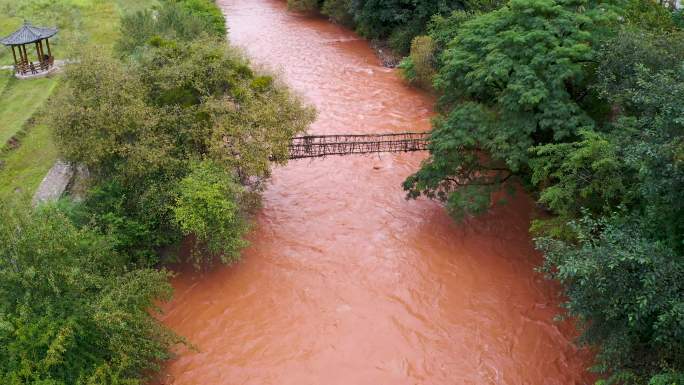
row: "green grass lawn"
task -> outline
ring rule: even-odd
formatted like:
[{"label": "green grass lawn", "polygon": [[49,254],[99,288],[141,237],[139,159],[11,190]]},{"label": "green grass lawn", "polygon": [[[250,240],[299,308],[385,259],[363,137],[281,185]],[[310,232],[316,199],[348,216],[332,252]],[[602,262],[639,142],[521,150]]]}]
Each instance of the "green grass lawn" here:
[{"label": "green grass lawn", "polygon": [[57,156],[57,150],[54,145],[49,127],[45,125],[38,125],[31,128],[27,136],[23,138],[21,146],[16,149],[0,157],[0,162],[4,162],[3,168],[0,172],[0,199],[12,196],[25,199],[30,199],[33,193],[39,185],[46,173],[52,166]]},{"label": "green grass lawn", "polygon": [[[71,58],[81,49],[89,49],[93,44],[110,53],[119,34],[119,21],[121,14],[137,11],[155,4],[157,0],[0,0],[0,36],[5,36],[20,26],[24,19],[30,20],[34,25],[57,26],[60,30],[57,36],[51,40],[52,53],[58,59]],[[12,195],[30,196],[57,158],[58,153],[53,142],[51,130],[48,126],[40,125],[30,129],[29,133],[21,139],[21,145],[16,149],[0,155],[0,199],[4,199]],[[27,121],[33,116],[41,111],[41,107],[58,85],[60,77],[19,81],[9,78],[3,70],[0,74],[0,146],[4,146],[7,139],[24,128]],[[12,64],[11,50],[0,46],[0,65]],[[49,121],[49,111],[45,111],[47,119]]]},{"label": "green grass lawn", "polygon": [[54,89],[58,81],[56,77],[25,81],[13,79],[9,80],[3,91],[0,95],[1,104],[0,105],[0,115],[2,119],[0,122],[0,149],[14,135],[21,130],[27,121],[48,98]]},{"label": "green grass lawn", "polygon": [[3,93],[5,88],[9,82],[12,78],[11,72],[9,71],[0,71],[0,96]]},{"label": "green grass lawn", "polygon": [[[61,0],[57,1],[45,0],[0,0],[0,36],[4,37],[18,28],[26,19],[35,25],[54,27],[59,27],[59,33],[50,40],[53,52],[58,59],[72,56],[82,47],[92,45],[98,45],[107,50],[111,49],[119,33],[119,24],[120,14],[129,13],[148,8],[156,3],[156,0]],[[0,46],[0,65],[9,65],[13,63],[11,50]],[[30,58],[35,56],[35,49],[31,46],[26,46]]]}]

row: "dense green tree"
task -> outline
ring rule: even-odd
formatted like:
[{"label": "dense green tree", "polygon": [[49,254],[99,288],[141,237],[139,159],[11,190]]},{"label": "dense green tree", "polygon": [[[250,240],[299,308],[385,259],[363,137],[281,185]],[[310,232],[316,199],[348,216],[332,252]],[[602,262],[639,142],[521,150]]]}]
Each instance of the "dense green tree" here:
[{"label": "dense green tree", "polygon": [[[84,56],[79,64],[68,69],[65,86],[54,102],[54,124],[57,143],[66,159],[87,166],[91,173],[91,189],[85,201],[86,210],[101,230],[115,235],[122,250],[137,263],[155,263],[158,249],[178,242],[188,227],[181,228],[173,213],[178,197],[180,181],[189,174],[194,161],[208,157],[243,184],[251,184],[269,176],[272,161],[285,161],[290,137],[304,131],[313,118],[313,111],[304,107],[297,98],[270,77],[253,73],[245,59],[224,43],[208,38],[186,42],[155,39],[139,52],[138,59],[125,63],[98,55]],[[222,228],[216,228],[217,237],[226,232]]]},{"label": "dense green tree", "polygon": [[314,12],[318,10],[322,3],[318,0],[287,0],[288,9],[295,11],[302,12]]},{"label": "dense green tree", "polygon": [[681,256],[663,244],[654,240],[640,228],[640,217],[617,217],[595,220],[585,218],[571,224],[575,240],[570,242],[547,237],[537,239],[537,245],[546,255],[544,270],[563,285],[568,300],[564,303],[569,315],[578,320],[583,331],[581,341],[600,347],[595,370],[609,375],[606,383],[633,384],[679,384],[682,378],[681,372],[684,367],[684,264]]},{"label": "dense green tree", "polygon": [[76,228],[68,218],[53,207],[43,207],[35,212],[0,201],[3,219],[0,223],[0,382],[9,385],[42,384],[61,385],[84,384],[141,384],[141,379],[168,357],[168,347],[181,340],[161,326],[153,316],[156,311],[156,301],[170,298],[171,288],[167,281],[168,273],[163,270],[127,270],[124,256],[112,249],[108,238],[88,228]]},{"label": "dense green tree", "polygon": [[560,217],[535,226],[545,235],[538,239],[538,246],[546,255],[545,271],[563,284],[567,300],[568,313],[582,321],[583,340],[599,347],[597,369],[610,375],[608,382],[669,384],[680,383],[684,369],[684,294],[682,275],[684,270],[684,156],[684,71],[681,66],[684,57],[679,34],[655,34],[627,29],[605,44],[599,53],[598,80],[594,87],[613,107],[615,116],[601,128],[601,132],[585,131],[576,142],[549,144],[534,149],[538,156],[532,164],[536,180],[541,186],[541,199]]},{"label": "dense green tree", "polygon": [[430,19],[437,14],[447,14],[455,9],[465,9],[467,1],[456,0],[363,0],[354,2],[353,9],[354,18],[358,30],[361,34],[370,38],[389,38],[391,47],[401,53],[408,53],[412,39],[426,31],[426,27]]},{"label": "dense green tree", "polygon": [[640,213],[643,225],[651,227],[653,233],[677,250],[683,251],[684,232],[682,194],[684,190],[681,157],[684,114],[684,74],[680,66],[684,58],[680,34],[656,35],[643,32],[625,31],[604,45],[599,54],[600,64],[598,68],[599,80],[594,87],[613,107],[616,117],[605,123],[600,132],[584,131],[579,141],[549,144],[533,149],[537,156],[531,164],[534,171],[534,182],[542,186],[541,200],[558,214],[566,218],[577,217],[583,209],[594,215],[608,214],[620,206]]},{"label": "dense green tree", "polygon": [[324,0],[323,4],[321,8],[321,12],[335,22],[350,27],[354,27],[353,4],[353,0]]},{"label": "dense green tree", "polygon": [[650,0],[627,0],[622,5],[619,10],[627,26],[632,27],[636,27],[642,30],[661,33],[663,32],[676,30],[674,16],[672,10],[664,6],[663,2]]},{"label": "dense green tree", "polygon": [[594,122],[582,106],[587,100],[585,81],[594,56],[591,29],[595,18],[592,14],[577,12],[585,3],[581,1],[515,0],[501,9],[484,14],[464,23],[442,58],[442,64],[435,83],[443,93],[441,102],[444,115],[436,119],[431,137],[430,156],[417,173],[407,179],[404,185],[412,198],[424,194],[447,202],[449,209],[458,216],[471,212],[479,212],[489,206],[489,195],[512,175],[528,174],[529,148],[537,144],[572,138],[582,129],[592,128]]},{"label": "dense green tree", "polygon": [[413,38],[426,33],[431,19],[435,17],[448,16],[453,10],[482,11],[487,11],[497,8],[503,4],[506,0],[287,0],[288,8],[297,11],[315,12],[320,10],[322,14],[329,16],[333,21],[356,29],[359,34],[371,39],[386,40],[395,52],[401,54],[408,54]]},{"label": "dense green tree", "polygon": [[184,234],[194,236],[196,243],[192,255],[193,262],[198,265],[207,259],[207,254],[211,256],[217,255],[224,264],[237,260],[243,247],[247,244],[243,237],[250,227],[249,219],[250,210],[254,208],[255,199],[254,194],[250,194],[226,169],[215,164],[210,161],[192,163],[190,174],[180,181],[178,197],[172,211]]},{"label": "dense green tree", "polygon": [[626,154],[618,141],[610,135],[587,130],[579,133],[581,139],[573,142],[549,144],[536,147],[534,151],[535,157],[529,162],[533,170],[532,182],[544,186],[540,193],[540,201],[556,213],[566,218],[573,218],[581,215],[584,210],[596,214],[609,214],[618,207],[631,205],[637,198],[632,190],[636,181],[636,171],[625,164],[624,158]]},{"label": "dense green tree", "polygon": [[684,41],[669,10],[651,1],[593,4],[572,1],[514,0],[502,8],[488,13],[454,11],[449,17],[435,16],[428,29],[437,55],[434,65],[439,71],[435,83],[442,96],[431,136],[430,155],[417,173],[408,178],[404,185],[411,197],[423,195],[444,201],[449,212],[455,217],[482,212],[491,206],[493,193],[501,190],[512,176],[539,196],[540,202],[556,215],[533,222],[532,231],[538,235],[537,246],[545,255],[544,272],[562,284],[567,314],[579,321],[581,341],[597,348],[596,369],[607,377],[600,383],[670,385],[684,381],[684,291],[682,285],[684,243],[684,168],[684,90]]},{"label": "dense green tree", "polygon": [[[435,15],[428,24],[428,35],[432,38],[436,45],[435,53],[437,62],[435,67],[441,69],[442,65],[440,60],[443,52],[457,35],[463,24],[468,21],[481,14],[478,9],[465,11],[461,10],[456,10],[447,16]],[[495,9],[493,8],[487,11]]]},{"label": "dense green tree", "polygon": [[[54,115],[55,139],[65,159],[84,165],[90,170],[93,188],[85,203],[89,212],[96,213],[96,224],[101,230],[117,234],[116,239],[126,249],[118,249],[134,258],[153,258],[157,247],[178,240],[173,235],[173,228],[165,208],[174,200],[167,191],[174,191],[170,182],[186,173],[181,160],[173,145],[176,139],[175,131],[162,123],[173,118],[145,103],[145,88],[135,72],[131,71],[115,59],[109,59],[101,55],[95,55],[83,58],[81,64],[68,68],[65,84],[60,93],[53,101],[56,113]],[[146,263],[155,261],[143,259],[137,262]]]},{"label": "dense green tree", "polygon": [[405,79],[411,84],[415,84],[422,88],[432,90],[435,75],[438,69],[444,66],[442,60],[444,51],[456,37],[461,27],[465,22],[474,18],[486,11],[491,11],[501,6],[496,0],[489,2],[472,2],[466,10],[455,10],[447,16],[437,14],[433,16],[427,26],[427,35],[416,36],[412,42],[409,55],[403,59],[399,66]]}]

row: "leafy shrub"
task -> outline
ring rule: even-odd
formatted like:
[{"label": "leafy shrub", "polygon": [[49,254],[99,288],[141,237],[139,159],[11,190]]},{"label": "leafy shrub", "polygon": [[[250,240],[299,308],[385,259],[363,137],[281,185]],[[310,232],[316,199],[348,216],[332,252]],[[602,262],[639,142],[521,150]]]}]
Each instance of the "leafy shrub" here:
[{"label": "leafy shrub", "polygon": [[157,250],[160,246],[180,241],[180,237],[172,232],[167,231],[163,232],[158,231],[161,225],[159,218],[138,218],[129,211],[131,206],[126,197],[126,191],[122,185],[116,181],[105,181],[90,188],[84,202],[76,207],[76,211],[70,212],[73,222],[92,226],[103,234],[108,234],[113,249],[124,255],[128,256],[129,262],[134,266],[155,266],[158,261]]},{"label": "leafy shrub", "polygon": [[162,360],[168,358],[168,348],[181,340],[165,329],[153,316],[157,310],[156,301],[169,299],[171,291],[167,271],[144,269],[127,271],[125,262],[126,258],[112,249],[107,238],[88,228],[77,229],[67,217],[50,205],[32,213],[28,209],[0,202],[3,220],[0,224],[0,382],[10,385],[33,384],[141,384],[143,378],[158,367]]},{"label": "leafy shrub", "polygon": [[405,55],[409,53],[413,38],[425,32],[425,22],[417,20],[403,24],[393,29],[388,38],[388,43],[392,50],[398,54]]},{"label": "leafy shrub", "polygon": [[164,0],[167,1],[174,1],[181,7],[187,10],[192,15],[205,22],[208,27],[206,30],[207,33],[218,36],[225,36],[226,30],[225,18],[220,8],[216,6],[215,2],[212,0]]},{"label": "leafy shrub", "polygon": [[626,23],[644,30],[662,32],[674,29],[674,23],[671,11],[665,7],[661,3],[650,0],[629,0],[626,4],[623,12]]},{"label": "leafy shrub", "polygon": [[672,14],[672,18],[674,26],[678,29],[684,29],[684,9],[679,9],[681,10],[674,11]]},{"label": "leafy shrub", "polygon": [[456,10],[446,17],[441,15],[435,15],[430,21],[427,27],[428,34],[433,40],[435,44],[435,51],[436,67],[441,68],[442,64],[440,60],[442,53],[457,35],[461,27],[466,21],[470,20],[479,15],[477,12],[469,11]]},{"label": "leafy shrub", "polygon": [[196,236],[196,246],[192,256],[194,264],[199,267],[200,263],[208,259],[204,254],[217,255],[224,264],[237,260],[241,251],[247,244],[243,237],[249,228],[249,210],[254,208],[249,205],[248,194],[235,178],[223,168],[209,161],[192,163],[190,173],[179,182],[179,192],[173,210],[175,218],[184,234]]},{"label": "leafy shrub", "polygon": [[645,384],[654,376],[652,383],[667,383],[676,377],[667,374],[671,368],[684,368],[684,265],[679,257],[661,243],[651,240],[638,226],[638,218],[614,218],[597,220],[585,218],[572,224],[576,237],[572,243],[548,238],[537,238],[537,246],[546,256],[544,271],[550,276],[562,283],[568,299],[564,305],[569,314],[581,322],[582,341],[599,347],[598,364],[595,370],[611,375],[606,383]]},{"label": "leafy shrub", "polygon": [[[635,96],[631,90],[644,86],[639,82],[644,74],[642,69],[646,68],[653,73],[668,70],[677,71],[684,59],[684,32],[676,32],[658,33],[630,28],[623,28],[618,31],[616,36],[608,40],[600,47],[598,60],[600,64],[597,69],[597,83],[594,87],[600,92],[600,96],[615,105],[628,109],[627,113],[638,113],[643,107],[640,102],[635,103],[628,100]],[[633,107],[637,107],[636,111]]]},{"label": "leafy shrub", "polygon": [[417,76],[414,63],[412,58],[409,56],[406,57],[399,63],[398,68],[401,69],[401,73],[404,79],[411,84],[415,83]]},{"label": "leafy shrub", "polygon": [[121,20],[121,38],[116,42],[115,49],[123,56],[128,56],[149,43],[159,44],[160,42],[173,40],[188,41],[208,36],[222,38],[226,33],[223,15],[217,7],[205,0],[186,0],[182,1],[164,0],[159,7],[153,10],[145,10],[123,16]]},{"label": "leafy shrub", "polygon": [[335,22],[347,26],[354,26],[354,20],[352,6],[353,8],[352,0],[325,0],[321,9],[321,12]]},{"label": "leafy shrub", "polygon": [[684,372],[678,372],[680,373],[673,372],[660,374],[654,376],[649,380],[648,385],[678,385],[684,383]]},{"label": "leafy shrub", "polygon": [[[450,0],[445,1],[435,0],[420,0],[409,2],[398,0],[368,0],[359,3],[356,7],[354,14],[358,25],[359,30],[362,34],[371,38],[383,38],[388,37],[395,29],[411,24],[415,25],[410,27],[416,34],[420,34],[430,18],[434,15],[450,11],[461,6],[461,2]],[[407,41],[407,49],[413,36],[410,36],[403,40]]]},{"label": "leafy shrub", "polygon": [[288,9],[295,11],[304,12],[313,12],[319,10],[319,0],[287,0]]},{"label": "leafy shrub", "polygon": [[636,172],[625,166],[623,150],[614,138],[588,130],[580,132],[581,141],[566,143],[556,143],[535,147],[533,151],[535,156],[529,163],[533,171],[532,182],[536,184],[544,184],[544,188],[540,193],[539,201],[559,215],[568,218],[579,216],[584,210],[594,214],[608,214],[620,206],[630,205],[635,197],[628,189],[636,182]]},{"label": "leafy shrub", "polygon": [[428,36],[419,36],[413,39],[411,46],[411,51],[410,56],[405,59],[400,66],[404,71],[403,72],[406,79],[410,82],[426,89],[431,89],[434,76],[436,72],[435,67],[435,61],[434,54],[436,46],[432,38]]}]

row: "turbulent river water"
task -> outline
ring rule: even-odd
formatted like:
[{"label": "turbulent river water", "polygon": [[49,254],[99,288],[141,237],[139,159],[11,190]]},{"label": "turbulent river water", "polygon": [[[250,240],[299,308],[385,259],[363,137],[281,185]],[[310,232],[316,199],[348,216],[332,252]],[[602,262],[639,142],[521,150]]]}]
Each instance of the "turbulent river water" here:
[{"label": "turbulent river water", "polygon": [[[557,288],[533,271],[541,257],[534,251],[527,231],[533,204],[523,195],[507,205],[479,218],[455,224],[438,204],[427,200],[407,201],[400,185],[405,177],[416,170],[426,154],[414,153],[397,155],[332,157],[314,160],[298,160],[275,169],[242,262],[201,274],[182,270],[174,280],[175,298],[165,306],[164,323],[188,339],[195,349],[182,349],[162,374],[161,383],[177,385],[211,385],[518,384],[582,384],[592,382],[584,370],[589,354],[574,347],[572,325],[553,322],[558,303]],[[227,17],[231,44],[243,47],[253,62],[280,74],[284,81],[320,112],[311,133],[360,133],[428,130],[433,98],[403,84],[397,71],[383,68],[367,42],[348,30],[321,19],[288,13],[282,0],[218,0]]]}]

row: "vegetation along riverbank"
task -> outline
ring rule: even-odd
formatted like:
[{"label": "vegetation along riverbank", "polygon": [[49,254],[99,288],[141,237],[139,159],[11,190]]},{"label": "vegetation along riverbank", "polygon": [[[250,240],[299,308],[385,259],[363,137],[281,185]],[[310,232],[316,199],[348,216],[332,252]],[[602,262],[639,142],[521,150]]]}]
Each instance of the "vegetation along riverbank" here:
[{"label": "vegetation along riverbank", "polygon": [[[57,76],[26,83],[0,76],[0,140],[0,313],[0,384],[142,384],[159,369],[173,345],[184,342],[154,319],[158,303],[170,297],[169,273],[163,265],[177,260],[182,239],[191,240],[187,261],[198,269],[238,259],[272,161],[284,160],[290,138],[306,129],[316,115],[271,75],[257,72],[241,54],[225,42],[226,26],[220,10],[210,0],[1,2],[4,35],[24,17],[62,28],[54,50],[79,61]],[[673,4],[641,0],[594,2],[578,0],[443,1],[431,0],[287,0],[292,9],[319,12],[369,38],[385,41],[396,53],[406,56],[400,66],[407,81],[438,94],[437,115],[433,122],[429,157],[402,185],[410,198],[427,197],[441,201],[456,220],[485,212],[522,186],[551,214],[533,222],[530,230],[546,260],[540,270],[562,286],[565,315],[577,320],[582,342],[597,350],[593,368],[606,384],[684,384],[684,31],[684,16]],[[83,201],[62,201],[32,209],[25,200],[57,157],[88,167],[91,175]],[[10,57],[3,52],[0,61],[8,65]]]},{"label": "vegetation along riverbank", "polygon": [[[186,257],[198,268],[209,266],[214,259],[227,263],[235,260],[246,243],[243,237],[250,226],[250,215],[259,203],[259,181],[268,177],[271,162],[284,158],[291,135],[304,131],[315,115],[273,77],[255,72],[247,60],[227,43],[223,15],[213,3],[205,0],[160,1],[151,7],[123,14],[120,21],[94,26],[100,31],[113,23],[119,29],[107,46],[72,50],[80,62],[68,66],[59,78],[46,80],[59,83],[43,108],[41,122],[51,133],[49,141],[64,160],[86,166],[90,173],[85,197],[80,203],[67,200],[30,210],[27,200],[8,195],[0,204],[3,219],[0,229],[0,384],[143,384],[169,355],[169,347],[183,340],[160,325],[154,317],[157,302],[169,298],[171,288],[163,264],[177,259],[178,243],[189,234],[195,242]],[[40,11],[62,12],[52,1]]]},{"label": "vegetation along riverbank", "polygon": [[396,51],[409,54],[400,65],[407,81],[438,93],[438,116],[434,119],[429,158],[403,185],[411,199],[422,195],[442,201],[453,218],[479,214],[491,207],[495,194],[505,188],[514,194],[511,181],[526,187],[553,216],[533,222],[531,231],[546,260],[540,270],[563,285],[567,315],[578,320],[583,342],[599,349],[593,369],[606,376],[605,383],[664,384],[684,383],[684,208],[682,204],[684,181],[683,145],[684,59],[682,12],[674,4],[637,0],[600,2],[528,0],[465,2],[461,1],[311,1],[289,0],[290,7],[300,10],[318,9],[335,21],[355,28],[366,37],[387,39]]}]

